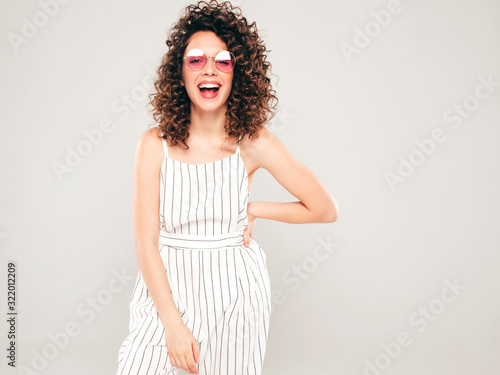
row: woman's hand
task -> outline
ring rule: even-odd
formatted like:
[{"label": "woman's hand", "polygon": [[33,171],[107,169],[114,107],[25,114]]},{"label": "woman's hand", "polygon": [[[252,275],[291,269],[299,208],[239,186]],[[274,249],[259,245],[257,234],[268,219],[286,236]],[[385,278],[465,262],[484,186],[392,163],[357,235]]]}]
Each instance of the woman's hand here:
[{"label": "woman's hand", "polygon": [[165,330],[167,351],[169,355],[172,365],[194,374],[200,374],[196,366],[195,362],[199,364],[199,355],[200,357],[199,348],[196,339],[192,333],[182,320],[174,326],[166,328]]},{"label": "woman's hand", "polygon": [[250,243],[250,238],[253,238],[253,230],[254,222],[256,218],[253,213],[252,208],[252,204],[255,202],[249,202],[247,206],[247,211],[248,223],[246,227],[243,236],[244,244],[247,248],[248,247]]}]

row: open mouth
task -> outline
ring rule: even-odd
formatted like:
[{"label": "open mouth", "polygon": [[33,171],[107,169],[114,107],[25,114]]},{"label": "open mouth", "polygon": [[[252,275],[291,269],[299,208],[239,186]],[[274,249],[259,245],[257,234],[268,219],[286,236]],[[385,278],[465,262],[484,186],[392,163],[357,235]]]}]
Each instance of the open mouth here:
[{"label": "open mouth", "polygon": [[207,98],[212,98],[216,96],[217,96],[220,86],[221,85],[215,84],[202,84],[198,86],[202,97]]}]

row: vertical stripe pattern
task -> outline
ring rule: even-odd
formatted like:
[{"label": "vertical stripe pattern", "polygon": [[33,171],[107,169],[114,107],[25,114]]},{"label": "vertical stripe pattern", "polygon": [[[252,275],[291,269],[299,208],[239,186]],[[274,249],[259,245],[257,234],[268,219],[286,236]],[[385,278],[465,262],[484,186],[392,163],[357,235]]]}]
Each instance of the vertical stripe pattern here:
[{"label": "vertical stripe pattern", "polygon": [[[243,246],[243,232],[248,222],[246,206],[248,202],[248,175],[238,148],[234,154],[214,162],[194,165],[185,163],[169,158],[167,143],[163,140],[165,158],[160,171],[160,225],[159,250],[168,278],[173,299],[184,322],[196,338],[200,349],[200,362],[197,366],[201,375],[261,375],[265,355],[271,311],[271,291],[265,253],[255,240],[251,239],[249,247]],[[163,326],[142,276],[139,271],[130,302],[130,314],[129,333],[119,349],[117,375],[170,375],[186,373],[171,364],[165,342],[165,334]]]}]

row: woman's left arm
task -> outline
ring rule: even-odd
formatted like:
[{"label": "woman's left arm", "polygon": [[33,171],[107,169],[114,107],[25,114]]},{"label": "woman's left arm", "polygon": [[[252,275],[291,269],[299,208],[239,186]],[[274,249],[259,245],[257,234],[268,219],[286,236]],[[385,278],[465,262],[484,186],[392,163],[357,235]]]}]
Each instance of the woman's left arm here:
[{"label": "woman's left arm", "polygon": [[290,223],[327,223],[336,221],[339,213],[338,205],[334,197],[319,178],[308,168],[295,158],[285,146],[268,130],[264,128],[256,141],[254,156],[258,165],[269,171],[276,180],[290,193],[299,200],[294,202],[278,202],[258,201],[250,202],[248,206],[249,219],[262,218]]}]

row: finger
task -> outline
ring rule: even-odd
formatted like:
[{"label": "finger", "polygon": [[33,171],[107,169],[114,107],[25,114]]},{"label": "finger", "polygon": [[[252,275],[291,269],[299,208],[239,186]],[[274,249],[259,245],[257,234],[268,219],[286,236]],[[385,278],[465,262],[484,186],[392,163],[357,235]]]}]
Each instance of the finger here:
[{"label": "finger", "polygon": [[177,366],[183,369],[184,370],[189,371],[187,362],[185,357],[182,357],[180,360],[180,366]]},{"label": "finger", "polygon": [[188,371],[195,374],[198,374],[198,370],[192,356],[190,354],[190,356],[186,358],[187,368],[188,366]]},{"label": "finger", "polygon": [[243,235],[244,245],[247,246],[248,246],[248,226],[247,226],[244,231]]},{"label": "finger", "polygon": [[173,366],[178,367],[179,367],[177,364],[177,362],[173,356],[170,357],[170,362],[171,362]]},{"label": "finger", "polygon": [[199,363],[200,352],[199,347],[196,341],[194,339],[193,342],[193,346],[192,344],[194,357],[196,362]]}]

